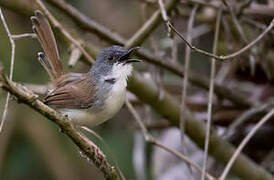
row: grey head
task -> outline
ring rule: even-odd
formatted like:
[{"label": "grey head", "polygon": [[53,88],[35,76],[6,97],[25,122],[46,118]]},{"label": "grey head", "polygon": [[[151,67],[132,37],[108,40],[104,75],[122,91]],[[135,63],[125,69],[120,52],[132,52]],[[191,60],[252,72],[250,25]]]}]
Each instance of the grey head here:
[{"label": "grey head", "polygon": [[131,74],[132,68],[131,62],[140,62],[140,60],[130,58],[130,54],[135,50],[140,48],[138,47],[134,47],[128,50],[121,46],[116,45],[108,47],[101,50],[98,55],[96,61],[89,72],[95,85],[96,89],[95,98],[96,96],[95,104],[97,105],[92,107],[94,111],[102,109],[106,104],[105,100],[112,94],[112,102],[120,99],[122,95],[116,96],[111,93],[113,89],[117,95],[117,91],[121,92],[125,92],[127,84],[127,77]]},{"label": "grey head", "polygon": [[90,73],[92,73],[92,76],[96,78],[97,79],[103,76],[107,76],[111,74],[111,72],[112,74],[114,69],[119,71],[119,69],[114,67],[120,67],[124,69],[127,67],[132,67],[128,65],[132,63],[133,62],[140,62],[140,60],[135,59],[131,59],[130,56],[133,51],[139,49],[139,47],[135,47],[131,48],[128,50],[125,48],[121,46],[117,45],[113,45],[113,46],[108,47],[101,50],[100,51],[97,57],[96,61],[92,67]]}]

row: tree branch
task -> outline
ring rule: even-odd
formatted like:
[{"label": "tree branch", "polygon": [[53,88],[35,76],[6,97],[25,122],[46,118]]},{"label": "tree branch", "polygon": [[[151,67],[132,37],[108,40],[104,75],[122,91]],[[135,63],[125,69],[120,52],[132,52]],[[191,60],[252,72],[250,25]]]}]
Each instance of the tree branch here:
[{"label": "tree branch", "polygon": [[[266,5],[264,5],[254,4],[249,7],[244,9],[243,12],[243,14],[248,15],[260,15],[273,17],[274,15],[274,8],[270,6]],[[226,13],[230,12],[229,11],[229,9],[225,7],[222,7],[221,3],[223,2],[219,1],[215,1],[209,2],[205,0],[188,0],[188,2],[194,4],[198,4],[210,7],[215,9],[219,9],[222,8],[222,10]],[[239,8],[243,7],[242,6],[241,3]]]},{"label": "tree branch", "polygon": [[273,109],[265,115],[253,128],[248,134],[242,141],[233,154],[233,155],[227,164],[222,174],[219,179],[220,180],[225,180],[226,177],[228,173],[236,159],[237,158],[244,147],[255,133],[260,127],[264,124],[272,117],[274,113],[274,109]]},{"label": "tree branch", "polygon": [[271,31],[274,25],[274,18],[273,18],[268,27],[255,39],[245,46],[239,50],[231,54],[227,55],[222,55],[220,56],[207,52],[196,47],[191,45],[177,30],[173,25],[169,23],[169,25],[174,32],[185,42],[187,46],[188,46],[195,52],[197,52],[206,56],[213,58],[217,60],[221,60],[222,61],[234,58],[240,55],[252,47],[262,39],[267,33]]},{"label": "tree branch", "polygon": [[167,33],[168,31],[167,36],[170,37],[171,35],[171,30],[169,26],[168,27],[169,18],[165,9],[164,5],[163,0],[158,0],[158,3],[159,7],[162,17],[162,18],[165,23],[167,28]]},{"label": "tree branch", "polygon": [[[72,6],[64,1],[52,0],[47,0],[47,1],[63,11],[77,23],[82,28],[96,34],[103,39],[112,43],[116,43],[122,45],[126,45],[126,43],[129,48],[137,44],[137,42],[132,40],[127,41],[122,37],[118,34],[112,31],[89,18]],[[135,53],[140,57],[148,62],[158,66],[175,74],[183,78],[185,72],[180,69],[184,69],[179,64],[174,65],[162,58],[154,55],[150,52],[144,49],[140,49]],[[219,85],[215,82],[215,91],[219,96],[227,98],[233,102],[242,106],[249,107],[253,105],[247,98],[239,93],[224,86]],[[189,71],[189,79],[192,83],[197,85],[202,88],[209,89],[209,79],[201,74],[196,73],[192,71]],[[146,33],[153,31],[152,25],[157,26],[161,21],[160,12],[159,10],[154,13],[159,14],[156,19],[154,14],[147,21],[144,25],[134,36],[139,37],[140,32]],[[168,13],[175,4],[176,4],[174,0],[166,6],[166,10]],[[150,27],[150,31],[146,31],[142,30],[144,26],[146,27]],[[138,37],[133,39],[139,39]],[[140,45],[142,41],[139,41]]]},{"label": "tree branch", "polygon": [[[138,124],[141,130],[143,136],[146,142],[150,143],[161,148],[166,151],[169,152],[185,162],[187,165],[191,166],[197,170],[201,173],[202,173],[202,168],[186,156],[176,151],[171,149],[164,145],[153,137],[153,136],[150,135],[145,125],[141,119],[139,115],[127,98],[126,103],[126,104],[129,110]],[[215,180],[215,178],[206,172],[205,171],[205,175],[208,180]]]},{"label": "tree branch", "polygon": [[[10,31],[6,22],[4,16],[2,12],[2,10],[0,7],[0,17],[3,24],[6,32],[8,36],[11,45],[11,49],[10,68],[10,72],[9,77],[12,81],[14,67],[15,51],[15,46],[16,48],[15,42]],[[2,119],[0,123],[0,134],[2,131],[2,129],[7,116],[8,111],[8,107],[9,103],[10,93],[8,93],[6,97],[4,108],[3,114],[2,115]]]},{"label": "tree branch", "polygon": [[[128,89],[136,95],[139,99],[148,104],[152,107],[160,114],[169,120],[172,125],[179,126],[180,112],[180,105],[178,101],[171,97],[169,93],[165,92],[163,98],[159,100],[157,88],[154,83],[139,76],[136,74],[130,78]],[[271,180],[273,179],[272,175],[256,164],[244,155],[240,154],[232,167],[232,172],[244,179],[255,180]],[[219,137],[214,130],[211,133],[209,147],[209,154],[217,160],[223,163],[227,163],[234,152],[235,148],[230,144],[226,141]],[[206,129],[205,124],[200,122],[196,120],[192,113],[186,108],[185,112],[186,122],[185,130],[188,135],[199,147],[203,148],[205,139]]]},{"label": "tree branch", "polygon": [[[188,77],[190,68],[191,53],[191,49],[187,46],[185,46],[185,58],[184,75],[182,86],[183,86],[181,96],[180,122],[181,140],[181,144],[183,149],[183,153],[184,155],[188,155],[187,146],[186,148],[185,139],[185,119],[184,112],[186,104],[187,92],[188,83],[189,79]],[[199,5],[195,5],[191,12],[187,28],[187,38],[189,42],[192,42],[192,31],[193,29],[196,12],[198,8]],[[193,178],[193,174],[191,169],[189,165],[188,167],[189,171],[191,175],[192,180]],[[166,21],[168,27],[168,20],[167,22]]]},{"label": "tree branch", "polygon": [[[158,97],[158,92],[156,88],[151,81],[147,82],[142,78],[135,75],[130,79],[129,84],[129,89],[139,97],[140,99],[149,104],[155,109],[162,115],[168,119],[174,125],[179,125],[179,116],[180,112],[179,103],[174,99],[166,92],[165,95],[161,101]],[[272,176],[264,170],[255,164],[243,155],[240,155],[232,168],[233,172],[241,177],[248,179],[256,178],[263,179],[272,179]],[[228,143],[217,136],[216,133],[212,133],[210,140],[210,149],[209,153],[214,157],[220,161],[224,163],[228,161],[233,152],[234,152],[235,148]],[[187,108],[186,110],[186,133],[201,147],[203,147],[205,134],[205,127],[202,123],[195,120],[193,116]],[[91,49],[93,52],[98,50]],[[199,75],[198,79],[203,77]],[[246,102],[245,98],[242,102]],[[208,87],[208,84],[204,85]],[[217,92],[217,85],[216,87],[215,87]],[[27,102],[30,104],[32,102]],[[251,103],[246,103],[249,105]]]},{"label": "tree branch", "polygon": [[37,95],[33,93],[25,87],[19,84],[15,83],[11,81],[5,76],[4,76],[3,72],[0,72],[0,82],[0,86],[12,94],[17,98],[18,102],[26,104],[32,108],[58,125],[63,133],[64,133],[75,143],[88,159],[92,160],[97,168],[103,173],[106,179],[111,180],[117,179],[118,176],[115,168],[110,165],[106,157],[102,151],[92,142],[84,135],[76,129],[69,118],[60,114],[60,113],[49,107],[39,100]]},{"label": "tree branch", "polygon": [[[204,150],[203,169],[202,180],[204,180],[204,172],[206,171],[207,165],[208,153],[210,137],[211,124],[212,120],[212,110],[214,91],[215,74],[216,70],[216,61],[213,57],[211,60],[211,65],[210,82],[210,86],[208,98],[210,100],[208,100],[207,119],[207,123],[206,128],[207,126],[206,132],[205,145]],[[213,48],[213,54],[216,54],[217,52],[218,43],[219,39],[220,24],[222,17],[222,12],[221,8],[218,12],[217,18],[216,19],[215,30]]]}]

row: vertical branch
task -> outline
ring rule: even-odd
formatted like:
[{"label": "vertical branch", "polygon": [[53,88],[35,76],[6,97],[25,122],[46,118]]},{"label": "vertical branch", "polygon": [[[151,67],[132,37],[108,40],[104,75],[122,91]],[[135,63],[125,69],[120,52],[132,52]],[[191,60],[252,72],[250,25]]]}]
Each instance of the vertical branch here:
[{"label": "vertical branch", "polygon": [[[150,135],[146,127],[142,121],[139,114],[137,112],[129,101],[127,97],[125,103],[128,109],[133,116],[136,121],[140,127],[142,133],[146,142],[150,143],[172,154],[178,158],[184,161],[187,165],[191,166],[197,170],[202,173],[202,168],[194,162],[192,161],[186,156],[176,151],[171,149],[168,147],[164,145],[153,137],[154,136]],[[208,180],[215,180],[215,178],[209,174],[207,172],[206,175],[205,175]]]},{"label": "vertical branch", "polygon": [[[159,98],[163,97],[164,89],[163,91],[162,79],[161,75],[163,74],[163,70],[161,68],[157,68],[154,64],[153,66],[150,66],[149,70],[151,73],[152,77],[155,81],[156,83],[159,87],[159,94],[160,94]],[[158,57],[163,57],[165,53],[165,52],[160,49],[159,46],[158,41],[157,43],[157,38],[152,35],[148,36],[149,44],[151,47],[151,48]],[[148,17],[146,17],[148,13],[147,11],[149,3],[145,3],[143,9],[143,20],[145,24],[147,18]],[[161,10],[161,12],[164,11],[166,14],[166,10],[165,9],[163,10]],[[159,59],[160,61],[163,59]]]},{"label": "vertical branch", "polygon": [[254,127],[243,140],[240,144],[236,150],[233,154],[226,166],[224,170],[219,179],[220,180],[225,180],[226,177],[230,169],[238,156],[241,152],[244,147],[255,133],[258,129],[272,117],[274,113],[274,109],[273,109],[263,117]]},{"label": "vertical branch", "polygon": [[169,38],[171,35],[171,29],[168,24],[169,24],[169,18],[166,11],[162,0],[158,0],[158,2],[160,9],[161,14],[164,21],[166,25],[168,34],[167,34]]},{"label": "vertical branch", "polygon": [[[10,62],[11,62],[10,66],[10,70],[9,79],[12,80],[14,67],[15,50],[15,44],[14,39],[13,39],[6,22],[4,16],[2,12],[2,10],[0,7],[0,17],[5,29],[9,39],[11,46],[11,57]],[[9,103],[10,94],[8,91],[6,99],[3,113],[2,118],[2,120],[0,124],[0,134],[2,131],[2,129],[7,116],[8,111],[8,107]]]},{"label": "vertical branch", "polygon": [[[182,96],[181,103],[180,120],[180,126],[182,142],[183,142],[185,118],[184,117],[185,101],[187,94],[188,77],[189,67],[190,57],[191,49],[187,46],[186,45],[185,60],[185,68],[184,73],[185,71],[183,82]],[[189,20],[187,34],[187,38],[188,42],[191,42],[191,33],[194,20],[194,18],[196,11],[198,7],[197,4],[193,9],[191,13],[190,19]]]},{"label": "vertical branch", "polygon": [[[212,107],[213,101],[214,83],[216,67],[216,59],[212,58],[211,65],[210,85],[209,90],[209,99],[208,106],[207,119],[206,136],[204,150],[204,155],[202,179],[203,180],[205,179],[206,166],[207,166],[208,151],[210,136],[210,131],[212,115]],[[214,39],[213,50],[213,54],[216,54],[217,50],[218,39],[219,35],[220,25],[222,14],[222,10],[220,9],[217,16],[216,23]]]},{"label": "vertical branch", "polygon": [[[181,139],[182,145],[184,144],[184,135],[185,117],[185,103],[187,94],[188,76],[190,60],[191,50],[188,46],[186,46],[185,53],[185,71],[184,69],[185,75],[183,81],[182,97],[181,101],[180,120]],[[192,40],[191,36],[192,26],[193,28],[195,14],[198,7],[198,5],[196,5],[193,9],[191,13],[188,25],[187,34],[187,39],[190,43]],[[183,146],[184,151],[186,151],[185,146]]]},{"label": "vertical branch", "polygon": [[[241,40],[245,45],[248,44],[248,40],[246,34],[245,34],[243,29],[237,18],[237,16],[234,9],[235,9],[231,3],[229,2],[225,2],[228,0],[222,0],[228,8],[229,10],[230,16],[231,14],[232,21],[241,39]],[[251,52],[249,56],[249,58],[251,69],[251,74],[255,75],[254,74],[255,68],[255,63],[254,58],[255,58],[252,51],[249,52]],[[244,6],[242,6],[241,8],[240,6],[240,12],[242,8],[243,10],[244,8]]]},{"label": "vertical branch", "polygon": [[171,55],[172,59],[171,59],[173,64],[176,64],[178,60],[178,43],[177,36],[174,36],[173,34],[173,43],[171,51]]}]

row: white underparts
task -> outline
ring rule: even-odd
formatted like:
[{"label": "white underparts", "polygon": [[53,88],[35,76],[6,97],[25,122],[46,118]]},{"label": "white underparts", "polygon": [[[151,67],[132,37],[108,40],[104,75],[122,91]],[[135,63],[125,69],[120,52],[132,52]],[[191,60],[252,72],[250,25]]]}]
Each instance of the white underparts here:
[{"label": "white underparts", "polygon": [[84,125],[89,127],[93,127],[104,122],[105,121],[113,117],[121,108],[124,103],[126,96],[127,77],[131,74],[132,70],[132,68],[131,64],[126,64],[116,63],[118,64],[114,64],[113,69],[111,74],[103,78],[107,79],[111,79],[114,78],[115,82],[113,86],[106,96],[106,98],[102,110],[94,112],[92,109],[81,110],[69,109],[64,110],[63,112],[69,116],[74,121],[79,125]]}]

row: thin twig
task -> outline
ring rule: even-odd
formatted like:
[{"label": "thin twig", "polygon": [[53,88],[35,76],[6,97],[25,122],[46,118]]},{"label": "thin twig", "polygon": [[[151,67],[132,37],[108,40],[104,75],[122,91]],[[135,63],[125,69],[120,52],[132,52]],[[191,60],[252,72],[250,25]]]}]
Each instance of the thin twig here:
[{"label": "thin twig", "polygon": [[146,140],[150,138],[148,137],[149,135],[148,131],[141,119],[139,115],[132,105],[129,101],[127,97],[125,103],[129,110],[132,114],[135,119],[140,127],[143,135],[144,135],[144,137]]},{"label": "thin twig", "polygon": [[[205,178],[205,174],[207,165],[208,153],[210,137],[210,132],[212,116],[212,107],[213,103],[214,87],[215,78],[216,64],[216,60],[213,58],[212,57],[211,64],[210,85],[209,92],[209,96],[207,118],[207,125],[205,142],[204,151],[203,171],[202,176],[202,180],[206,179]],[[214,38],[213,49],[213,54],[216,54],[217,52],[218,43],[220,27],[220,24],[222,16],[222,12],[221,8],[218,12],[218,13],[216,21]]]},{"label": "thin twig", "polygon": [[[10,68],[10,72],[9,77],[12,81],[14,65],[15,53],[15,43],[10,32],[7,24],[5,20],[4,16],[2,12],[2,10],[0,7],[0,17],[5,29],[9,39],[11,46],[11,56],[10,63],[11,61]],[[8,93],[6,97],[5,105],[4,106],[4,110],[2,115],[2,119],[0,125],[0,134],[2,131],[2,129],[7,116],[8,111],[8,107],[9,103],[10,93]]]},{"label": "thin twig", "polygon": [[265,123],[272,117],[274,113],[274,109],[273,109],[263,117],[253,128],[243,140],[238,147],[231,158],[230,159],[225,168],[219,179],[220,180],[225,180],[226,177],[228,173],[234,162],[238,156],[241,152],[244,147],[248,142],[251,138],[261,126]]},{"label": "thin twig", "polygon": [[251,3],[252,5],[253,0],[246,0],[239,5],[237,15],[241,15],[246,8],[250,7]]},{"label": "thin twig", "polygon": [[[257,167],[255,172],[257,172],[264,177],[270,177],[270,175],[259,167],[260,166],[257,166],[253,163],[245,158],[240,159],[243,160],[240,162],[244,162],[247,166],[244,167],[246,167],[250,170],[253,166]],[[179,114],[175,113],[174,113],[171,115],[167,115],[167,114],[167,112],[162,108],[163,106],[161,103],[159,106],[158,104],[156,108],[161,114],[165,115],[174,122],[178,122],[178,120]],[[230,152],[234,149],[232,147],[227,144],[227,142],[223,141],[225,142],[222,141],[218,138],[213,138],[215,143],[215,139],[216,141],[216,146],[219,146],[225,144],[227,145],[223,147],[229,147],[229,148],[225,148],[225,150],[228,149],[228,152]],[[194,124],[194,131],[196,130],[200,130],[203,132],[204,126],[194,122],[195,121],[192,121],[193,118],[189,117],[191,120],[187,122],[192,125],[192,128]],[[244,177],[248,177],[249,174],[254,175],[253,171],[250,171],[248,174],[244,172],[239,172],[243,168],[239,167],[240,170],[235,172],[238,173],[242,176]],[[217,153],[218,154],[225,153],[227,152],[220,152],[220,149],[215,149],[217,150],[211,153],[216,157],[218,157]],[[146,88],[142,89],[144,90],[139,90],[139,87],[138,89],[142,94],[142,95],[146,93],[152,89]],[[164,102],[168,105],[168,107],[173,105],[175,103],[170,103],[169,99],[165,97],[166,102],[165,100]],[[150,103],[152,103],[147,100],[153,98],[153,96],[150,97],[145,98],[141,99],[145,102]],[[141,85],[148,86],[148,84],[144,84],[144,82],[142,81],[139,82],[143,82]],[[201,136],[200,138],[198,134],[198,139],[201,139]],[[190,134],[193,138],[193,134],[190,133]],[[197,141],[199,145],[199,140],[198,142],[196,138],[196,143]],[[224,154],[224,159],[226,159],[226,157]],[[196,128],[197,126],[201,128]],[[132,78],[135,79],[136,79],[136,77]],[[154,102],[156,101],[154,98]],[[152,105],[154,108],[155,106],[154,104],[154,106]],[[167,96],[169,97],[168,93]],[[139,96],[141,95],[139,94],[138,94]],[[172,124],[176,125],[175,124],[175,123]],[[219,159],[221,159],[220,156]],[[161,102],[163,101],[158,101]]]},{"label": "thin twig", "polygon": [[80,128],[86,131],[91,134],[100,141],[107,150],[109,152],[110,156],[110,157],[113,161],[115,165],[115,167],[117,170],[119,174],[120,179],[122,180],[126,180],[125,176],[124,175],[120,169],[118,165],[117,160],[114,156],[110,148],[105,141],[101,136],[91,129],[85,126],[80,126]]},{"label": "thin twig", "polygon": [[[262,5],[254,3],[251,7],[247,8],[245,8],[243,13],[246,15],[260,15],[273,17],[274,8],[268,5]],[[226,7],[224,7],[220,4],[223,2],[217,1],[210,1],[210,2],[207,0],[188,0],[186,1],[193,4],[198,4],[210,7],[216,9],[220,9],[221,7],[224,12],[229,12],[229,9]]]},{"label": "thin twig", "polygon": [[230,139],[230,138],[233,134],[233,133],[239,126],[245,122],[250,118],[254,116],[254,115],[264,111],[268,108],[274,105],[274,103],[272,99],[271,101],[249,109],[242,114],[236,119],[228,126],[223,134],[223,138],[226,139]]},{"label": "thin twig", "polygon": [[[159,96],[160,99],[164,94],[162,93],[164,92],[162,83],[162,79],[163,69],[158,68],[155,66],[151,66],[150,65],[149,70],[151,73],[152,77],[155,81],[157,85],[158,86],[159,86],[158,90]],[[156,55],[159,57],[164,57],[165,53],[159,48],[159,44],[156,39],[155,36],[152,35],[148,37],[149,44],[151,47],[151,48],[155,54]],[[148,12],[146,12],[148,7],[147,8],[148,4],[144,4],[143,13],[144,14],[142,20],[143,18],[143,23],[147,23],[146,22],[148,18],[149,17],[145,17],[147,16]],[[159,59],[160,62],[163,59]]]},{"label": "thin twig", "polygon": [[80,149],[88,160],[92,160],[97,168],[104,174],[106,179],[111,180],[117,179],[118,175],[116,169],[110,165],[106,157],[99,147],[98,147],[83,134],[76,129],[72,123],[72,122],[68,117],[61,114],[53,109],[49,107],[39,100],[37,95],[33,93],[24,86],[11,81],[7,78],[4,74],[0,73],[0,79],[2,83],[2,88],[3,88],[15,96],[20,102],[25,104],[29,106],[58,125],[63,133],[65,133]]},{"label": "thin twig", "polygon": [[60,30],[65,37],[70,41],[71,41],[71,43],[75,44],[76,47],[79,48],[85,57],[90,63],[94,63],[95,61],[82,46],[81,42],[72,37],[70,34],[57,20],[47,9],[45,5],[40,0],[36,0],[37,3],[53,25]]},{"label": "thin twig", "polygon": [[[184,139],[185,131],[185,114],[184,116],[185,110],[185,105],[187,94],[188,78],[190,66],[191,50],[188,46],[186,46],[185,51],[185,65],[184,70],[185,74],[183,81],[183,86],[181,99],[180,118],[180,122],[181,140],[182,146],[184,155],[188,155],[187,150]],[[192,40],[192,31],[194,23],[195,15],[198,8],[198,5],[194,5],[196,6],[192,9],[188,24],[187,31],[187,39],[191,44]],[[191,168],[188,165],[190,173],[191,175],[192,173]]]},{"label": "thin twig", "polygon": [[[183,142],[184,136],[184,130],[185,120],[184,115],[185,103],[187,95],[187,94],[188,76],[190,60],[191,50],[188,46],[186,46],[185,51],[185,58],[184,75],[182,92],[181,101],[180,121],[180,126],[182,142]],[[187,30],[187,39],[190,44],[192,40],[191,36],[192,28],[193,27],[195,14],[198,7],[199,6],[195,6],[192,11],[190,17]]]},{"label": "thin twig", "polygon": [[171,37],[171,30],[168,24],[169,22],[169,18],[168,16],[162,0],[158,0],[159,7],[161,12],[162,17],[166,25],[167,29],[167,36],[170,37]]},{"label": "thin twig", "polygon": [[[0,151],[0,169],[4,169],[7,165],[6,157],[7,157],[8,150],[10,146],[10,141],[11,141],[14,134],[17,129],[16,127],[19,127],[15,124],[18,124],[18,121],[14,119],[5,124],[5,131],[3,131],[0,137],[0,142],[1,146]],[[3,95],[1,93],[5,93],[2,91],[4,91],[1,87],[1,80],[0,82],[0,100],[1,102],[1,97],[3,97]],[[11,119],[15,118],[12,113],[10,113],[12,117],[9,119]],[[1,68],[0,70],[1,72]]]},{"label": "thin twig", "polygon": [[[243,29],[237,18],[237,16],[235,12],[235,9],[232,4],[229,0],[222,0],[226,5],[228,7],[229,11],[232,21],[232,22],[236,28],[236,30],[243,44],[246,45],[248,44],[248,40],[246,34],[245,34]],[[254,74],[255,72],[255,56],[253,52],[254,51],[250,51],[249,58],[251,70],[251,74]]]},{"label": "thin twig", "polygon": [[[154,30],[151,28],[152,24],[159,24],[158,18],[155,18],[156,14],[160,15],[158,11],[148,19],[144,26],[148,28],[148,31],[143,31],[141,27],[140,30],[135,33],[135,38],[132,37],[128,42],[121,36],[118,34],[113,32],[107,28],[99,24],[88,17],[69,4],[64,1],[52,0],[46,0],[63,11],[71,17],[76,23],[80,25],[79,27],[84,29],[95,33],[103,39],[109,42],[123,45],[127,44],[133,46],[137,41],[132,39],[140,39],[138,38],[143,36],[139,34],[145,33],[146,34]],[[182,69],[180,65],[176,64],[175,65],[170,63],[163,58],[154,55],[150,52],[142,48],[136,52],[136,56],[137,55],[148,62],[154,64],[179,76],[184,78],[184,72],[180,69]],[[217,94],[228,99],[237,104],[248,107],[252,105],[247,98],[239,93],[232,90],[226,87],[215,84],[216,95]],[[203,88],[208,89],[209,81],[206,77],[204,77],[197,73],[191,72],[189,76],[189,80],[193,83]],[[166,11],[169,12],[176,4],[177,0],[171,0],[166,6]],[[141,39],[143,40],[138,42],[141,43],[146,39]]]},{"label": "thin twig", "polygon": [[196,47],[191,45],[176,29],[170,22],[169,25],[171,28],[191,49],[192,50],[194,51],[202,54],[209,57],[214,58],[217,60],[221,60],[222,61],[234,58],[243,53],[252,47],[257,43],[273,28],[274,24],[274,17],[269,25],[259,36],[244,47],[241,49],[233,53],[228,55],[224,55],[218,56],[200,49],[196,48]]},{"label": "thin twig", "polygon": [[14,35],[11,35],[11,37],[15,40],[23,38],[30,38],[28,37],[33,38],[37,38],[37,35],[34,33],[26,33],[24,34],[20,34],[16,35],[18,34]]},{"label": "thin twig", "polygon": [[70,56],[68,61],[68,65],[71,67],[74,67],[75,65],[81,57],[82,55],[82,53],[80,49],[78,48],[73,44],[71,44],[70,49]]},{"label": "thin twig", "polygon": [[[267,26],[261,23],[246,17],[244,17],[243,16],[242,21],[250,25],[257,27],[258,29],[265,30],[263,29],[267,28]],[[273,36],[274,34],[274,30],[271,30],[270,32]]]},{"label": "thin twig", "polygon": [[173,64],[177,63],[178,59],[178,42],[177,38],[179,38],[177,36],[173,36],[172,40],[173,40],[172,48],[171,51],[172,51],[171,54],[171,61]]},{"label": "thin twig", "polygon": [[[145,40],[149,35],[157,26],[161,20],[161,10],[156,10],[152,15],[144,24],[130,39],[125,42],[124,46],[128,48],[139,45],[145,41]],[[179,0],[172,0],[165,4],[165,11],[168,12],[172,10],[175,6]],[[165,23],[169,24],[169,20]]]},{"label": "thin twig", "polygon": [[[135,94],[140,100],[148,104],[160,114],[167,119],[168,119],[171,125],[178,126],[180,117],[180,105],[178,101],[174,98],[167,91],[162,99],[158,99],[157,94],[157,88],[154,82],[150,80],[146,79],[136,73],[132,73],[135,74],[129,79],[128,88],[131,92]],[[242,154],[240,154],[239,158],[235,162],[235,166],[232,167],[233,172],[240,177],[244,179],[250,179],[250,177],[262,179],[273,179],[271,174],[266,171],[256,164],[251,160]],[[235,149],[232,145],[218,136],[215,130],[212,130],[210,138],[210,145],[215,148],[211,150],[210,149],[209,154],[217,160],[223,163],[225,163],[229,160]],[[204,130],[206,129],[205,125],[195,118],[194,114],[186,107],[186,132],[190,138],[196,142],[199,146],[199,147],[203,148],[206,131]]]},{"label": "thin twig", "polygon": [[240,24],[238,20],[233,7],[230,3],[231,2],[227,2],[227,0],[222,0],[224,4],[228,7],[230,15],[232,19],[232,21],[234,25],[235,26],[238,33],[244,43],[248,44],[248,41],[246,36],[243,30],[243,29]]},{"label": "thin twig", "polygon": [[[136,120],[141,129],[141,131],[144,137],[147,142],[155,145],[172,154],[181,159],[189,165],[193,167],[197,170],[202,173],[202,168],[198,165],[192,161],[186,156],[176,151],[169,148],[161,143],[148,133],[148,131],[146,128],[139,115],[130,102],[126,98],[126,105],[133,116],[135,120]],[[206,178],[210,180],[214,180],[215,178],[207,173],[206,174]]]}]

